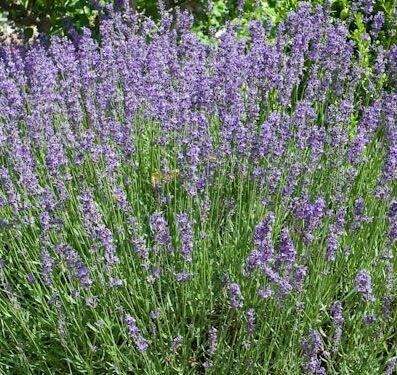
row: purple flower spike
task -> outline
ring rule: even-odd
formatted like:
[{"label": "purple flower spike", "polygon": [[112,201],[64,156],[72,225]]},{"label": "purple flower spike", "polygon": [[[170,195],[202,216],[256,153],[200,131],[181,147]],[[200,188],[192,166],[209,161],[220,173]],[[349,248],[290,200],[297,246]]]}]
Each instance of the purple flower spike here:
[{"label": "purple flower spike", "polygon": [[147,340],[142,337],[141,334],[140,329],[139,329],[136,324],[136,320],[130,316],[132,315],[126,314],[124,318],[124,320],[127,326],[129,333],[129,334],[134,341],[136,345],[136,349],[139,351],[146,351],[149,345]]},{"label": "purple flower spike", "polygon": [[214,327],[212,327],[209,332],[209,352],[212,356],[216,351],[217,350],[218,330]]},{"label": "purple flower spike", "polygon": [[191,224],[186,213],[184,213],[177,216],[178,229],[180,233],[181,237],[182,244],[181,253],[186,262],[192,262],[193,242],[193,236],[192,231]]},{"label": "purple flower spike", "polygon": [[369,302],[374,300],[374,298],[372,291],[371,278],[370,273],[366,270],[361,270],[358,274],[355,280],[356,290],[361,296],[364,302]]},{"label": "purple flower spike", "polygon": [[247,334],[251,336],[254,333],[256,325],[256,313],[254,308],[250,308],[247,312]]},{"label": "purple flower spike", "polygon": [[150,218],[150,227],[153,234],[157,249],[158,250],[161,246],[165,247],[168,251],[173,252],[173,247],[171,243],[171,239],[168,226],[166,221],[162,214],[156,211]]},{"label": "purple flower spike", "polygon": [[46,286],[48,286],[52,285],[52,280],[51,276],[52,276],[53,261],[48,251],[47,250],[43,250],[41,254],[41,263],[42,269],[41,273],[44,279],[44,282]]},{"label": "purple flower spike", "polygon": [[318,331],[314,329],[309,329],[308,335],[302,338],[300,342],[305,358],[304,371],[308,374],[325,374],[325,370],[322,365],[319,357],[323,352],[323,343],[320,335]]},{"label": "purple flower spike", "polygon": [[342,335],[342,327],[345,321],[342,315],[342,305],[340,301],[335,301],[330,310],[332,322],[335,327],[335,332],[333,338],[333,342],[332,351],[336,352],[340,343]]},{"label": "purple flower spike", "polygon": [[390,358],[386,363],[384,374],[385,375],[392,375],[396,366],[397,358]]},{"label": "purple flower spike", "polygon": [[32,284],[33,283],[34,283],[36,279],[33,273],[29,273],[27,276],[27,281]]},{"label": "purple flower spike", "polygon": [[229,291],[230,301],[232,308],[237,309],[243,307],[243,303],[240,289],[239,285],[236,283],[232,283],[229,287]]},{"label": "purple flower spike", "polygon": [[173,340],[171,346],[171,351],[175,353],[177,353],[181,346],[183,342],[183,337],[181,336],[176,336]]}]

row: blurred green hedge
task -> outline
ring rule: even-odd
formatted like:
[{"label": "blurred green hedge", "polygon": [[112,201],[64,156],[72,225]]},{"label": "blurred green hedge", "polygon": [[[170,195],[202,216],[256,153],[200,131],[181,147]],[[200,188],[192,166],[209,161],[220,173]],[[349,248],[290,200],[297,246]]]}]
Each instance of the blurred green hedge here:
[{"label": "blurred green hedge", "polygon": [[[0,13],[6,16],[7,22],[17,30],[22,31],[27,38],[32,36],[35,31],[49,34],[64,35],[73,29],[78,31],[83,27],[90,27],[98,36],[99,19],[111,10],[122,11],[126,1],[132,9],[156,20],[159,18],[159,0],[0,0]],[[288,12],[295,9],[300,1],[295,0],[160,0],[160,4],[166,9],[171,10],[179,6],[183,10],[187,10],[193,13],[195,17],[195,23],[193,29],[200,37],[207,38],[210,34],[222,29],[227,22],[235,22],[239,24],[242,33],[247,30],[246,26],[251,19],[259,19],[275,25],[285,18]],[[397,5],[397,0],[306,0],[314,5],[330,6],[335,17],[343,20],[349,25],[352,39],[365,48],[363,34],[373,32],[374,16],[381,14],[385,20],[380,30],[376,30],[378,40],[383,44],[396,43]]]}]

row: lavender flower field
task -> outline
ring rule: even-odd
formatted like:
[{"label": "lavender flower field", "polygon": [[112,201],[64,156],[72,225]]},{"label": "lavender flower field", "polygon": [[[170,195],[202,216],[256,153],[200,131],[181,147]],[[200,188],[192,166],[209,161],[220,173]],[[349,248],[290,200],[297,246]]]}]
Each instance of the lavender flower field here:
[{"label": "lavender flower field", "polygon": [[[397,44],[382,45],[376,38],[383,23],[379,15],[359,47],[349,36],[349,29],[326,8],[303,2],[273,32],[259,21],[248,23],[249,36],[241,36],[236,25],[228,25],[222,33],[204,42],[191,31],[192,17],[179,12],[177,25],[166,12],[159,24],[130,12],[116,13],[101,21],[101,42],[94,40],[88,30],[71,40],[59,37],[41,38],[26,46],[1,45],[0,56],[0,374],[396,374],[397,347],[396,251],[397,237]],[[371,52],[371,60],[363,51],[363,45]]]}]

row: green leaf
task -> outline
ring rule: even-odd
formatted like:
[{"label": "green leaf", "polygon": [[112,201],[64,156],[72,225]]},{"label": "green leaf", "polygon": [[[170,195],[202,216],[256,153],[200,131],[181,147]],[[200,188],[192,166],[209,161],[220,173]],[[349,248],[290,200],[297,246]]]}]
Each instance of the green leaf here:
[{"label": "green leaf", "polygon": [[34,31],[33,28],[29,27],[27,28],[25,28],[23,34],[24,32],[24,35],[25,37],[30,39],[33,35]]}]

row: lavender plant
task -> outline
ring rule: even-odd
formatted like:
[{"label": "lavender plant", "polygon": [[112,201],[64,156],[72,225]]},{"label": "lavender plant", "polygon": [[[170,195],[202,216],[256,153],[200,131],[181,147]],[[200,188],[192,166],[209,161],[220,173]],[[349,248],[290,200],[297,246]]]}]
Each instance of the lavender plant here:
[{"label": "lavender plant", "polygon": [[377,56],[379,70],[362,63],[362,55],[343,24],[330,16],[328,9],[303,3],[279,25],[274,39],[259,21],[249,23],[249,36],[242,39],[232,25],[219,37],[203,44],[191,30],[192,20],[187,13],[179,13],[176,27],[166,12],[158,25],[129,12],[110,16],[101,23],[101,43],[96,42],[87,30],[73,41],[61,38],[41,39],[27,46],[0,46],[0,312],[1,316],[0,365],[1,373],[174,374],[212,374],[393,373],[395,364],[397,315],[395,307],[396,186],[397,96],[393,79],[397,68],[393,43]]}]

